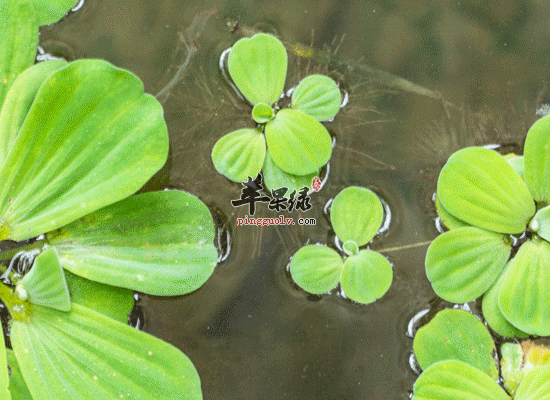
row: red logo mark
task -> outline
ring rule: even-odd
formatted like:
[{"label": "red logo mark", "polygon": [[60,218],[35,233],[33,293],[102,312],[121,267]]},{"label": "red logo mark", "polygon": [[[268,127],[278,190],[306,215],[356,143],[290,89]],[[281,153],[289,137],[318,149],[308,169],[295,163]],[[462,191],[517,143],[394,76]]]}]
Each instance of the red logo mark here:
[{"label": "red logo mark", "polygon": [[322,184],[321,183],[321,179],[320,181],[319,177],[314,177],[312,181],[312,189],[317,192],[321,189]]}]

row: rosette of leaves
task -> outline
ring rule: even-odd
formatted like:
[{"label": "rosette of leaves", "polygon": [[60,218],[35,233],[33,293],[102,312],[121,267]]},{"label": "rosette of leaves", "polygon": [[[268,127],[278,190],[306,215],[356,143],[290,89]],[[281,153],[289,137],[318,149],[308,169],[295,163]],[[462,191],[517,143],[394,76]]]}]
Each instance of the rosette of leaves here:
[{"label": "rosette of leaves", "polygon": [[[426,257],[426,272],[434,290],[443,299],[458,303],[469,302],[484,294],[483,311],[488,322],[496,332],[506,337],[533,335],[550,335],[550,287],[547,283],[550,279],[550,211],[547,205],[550,197],[550,119],[546,117],[536,122],[528,131],[523,158],[514,156],[507,159],[494,151],[479,147],[470,147],[458,151],[451,156],[441,171],[438,181],[436,203],[439,216],[450,230],[437,237],[429,247]],[[511,235],[522,238],[516,246]],[[512,250],[518,250],[511,260]]]},{"label": "rosette of leaves", "polygon": [[385,294],[390,287],[393,277],[392,267],[389,261],[382,255],[372,250],[359,248],[372,240],[380,228],[384,215],[383,207],[377,195],[369,189],[352,186],[343,190],[335,197],[330,209],[330,217],[333,228],[339,240],[343,243],[342,247],[345,254],[344,258],[336,251],[326,246],[318,245],[307,245],[298,250],[291,259],[290,272],[295,283],[308,293],[317,294],[325,293],[333,289],[340,283],[342,290],[348,298],[356,302],[366,304],[374,302]]},{"label": "rosette of leaves", "polygon": [[263,168],[266,185],[270,188],[286,187],[299,188],[303,179],[309,187],[311,179],[330,158],[332,150],[332,141],[327,129],[319,122],[331,120],[338,113],[341,103],[341,93],[337,85],[331,78],[321,75],[311,75],[302,80],[295,89],[292,94],[290,107],[279,110],[277,104],[283,93],[287,69],[287,55],[284,45],[276,38],[267,34],[258,34],[250,38],[244,38],[237,41],[230,51],[227,62],[227,67],[231,78],[242,95],[252,106],[252,118],[258,125],[254,128],[240,129],[227,134],[217,141],[212,151],[212,158],[215,168],[219,173],[236,182],[246,181],[248,176],[255,177]]},{"label": "rosette of leaves", "polygon": [[[517,389],[510,391],[513,397],[497,383],[499,379],[495,346],[491,336],[481,321],[471,314],[462,310],[449,309],[441,311],[426,325],[419,329],[415,336],[413,346],[416,358],[423,371],[414,385],[412,400],[465,400],[515,400],[550,399],[550,366],[539,363],[534,367],[524,370],[517,365],[511,366],[506,374],[503,366],[503,385],[509,389],[510,384],[515,384]],[[506,356],[503,344],[503,357]],[[514,378],[513,382],[508,381],[510,377]]]},{"label": "rosette of leaves", "polygon": [[[162,107],[152,96],[144,93],[142,82],[133,74],[100,60],[48,61],[33,65],[38,43],[38,24],[52,22],[61,17],[74,2],[52,1],[0,0],[0,203],[0,240],[20,241],[44,235],[42,239],[18,249],[38,248],[41,252],[26,275],[20,279],[11,270],[6,271],[15,287],[0,283],[0,297],[12,316],[10,336],[13,353],[0,351],[0,399],[19,398],[45,399],[136,398],[147,399],[170,398],[201,399],[200,379],[191,361],[177,348],[127,325],[127,316],[133,306],[133,290],[156,295],[182,295],[199,288],[212,273],[217,261],[217,251],[214,245],[215,228],[209,209],[196,197],[183,191],[159,191],[132,196],[164,165],[168,152],[168,137]],[[7,384],[7,361],[13,372]],[[10,256],[8,252],[0,255],[3,260]]]}]

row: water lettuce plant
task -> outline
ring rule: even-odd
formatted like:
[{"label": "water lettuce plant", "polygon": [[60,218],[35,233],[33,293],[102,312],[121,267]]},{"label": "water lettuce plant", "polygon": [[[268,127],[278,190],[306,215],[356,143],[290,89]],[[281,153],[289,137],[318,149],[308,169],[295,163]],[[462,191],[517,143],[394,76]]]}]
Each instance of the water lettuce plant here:
[{"label": "water lettuce plant", "polygon": [[528,368],[523,368],[517,357],[510,361],[505,358],[510,351],[505,349],[506,343],[501,347],[503,358],[502,362],[503,384],[509,391],[504,390],[497,382],[499,378],[496,356],[496,348],[489,333],[481,321],[466,311],[454,309],[441,310],[429,323],[419,329],[415,336],[413,346],[416,358],[423,371],[414,385],[412,400],[461,400],[465,399],[480,400],[515,400],[550,399],[550,364],[542,362]]},{"label": "water lettuce plant", "polygon": [[322,245],[307,245],[298,250],[291,259],[290,272],[295,283],[308,293],[317,294],[325,293],[333,289],[340,283],[342,289],[346,296],[354,301],[365,304],[371,303],[384,295],[390,287],[393,276],[392,266],[384,256],[372,250],[359,248],[372,240],[380,228],[383,221],[384,214],[383,207],[377,195],[369,189],[353,186],[341,191],[333,200],[330,211],[330,217],[332,225],[337,237],[342,243],[342,249],[346,256],[344,260],[336,250]]},{"label": "water lettuce plant", "polygon": [[[278,103],[283,93],[287,68],[287,54],[284,45],[276,38],[267,34],[258,34],[250,38],[239,39],[231,49],[227,61],[227,69],[232,80],[242,95],[252,106],[252,118],[258,125],[254,128],[240,129],[227,134],[217,141],[212,151],[212,160],[217,171],[233,181],[239,182],[246,181],[248,176],[255,177],[263,168],[266,184],[271,190],[284,186],[294,188],[300,187],[295,181],[307,176],[307,186],[311,185],[311,180],[329,160],[332,152],[332,141],[329,133],[320,122],[332,119],[340,109],[341,101],[341,93],[337,85],[331,78],[321,75],[311,75],[302,80],[292,93],[290,108],[279,109]],[[294,183],[288,186],[289,181]]]},{"label": "water lettuce plant", "polygon": [[426,272],[434,290],[443,299],[458,303],[471,301],[486,293],[483,303],[484,313],[491,327],[502,336],[550,335],[550,286],[546,284],[550,278],[550,223],[548,203],[550,196],[550,157],[547,152],[550,145],[550,119],[546,117],[537,121],[530,129],[526,137],[523,157],[504,157],[492,150],[479,147],[470,147],[458,151],[451,156],[441,171],[437,184],[436,203],[438,213],[444,223],[450,230],[437,237],[429,247],[426,257]]},{"label": "water lettuce plant", "polygon": [[[100,60],[48,61],[33,65],[38,43],[38,24],[56,22],[75,1],[0,0],[0,190],[0,240],[29,241],[17,250],[0,252],[0,260],[12,259],[0,282],[0,297],[11,315],[9,335],[13,352],[0,345],[0,398],[49,399],[130,398],[150,399],[167,398],[202,399],[199,377],[191,361],[177,348],[127,325],[127,316],[133,306],[133,290],[156,295],[181,295],[197,289],[209,278],[217,262],[217,251],[214,245],[215,228],[209,209],[193,195],[177,190],[145,193],[130,197],[164,165],[168,152],[168,137],[162,107],[152,96],[144,93],[142,82],[133,74]],[[30,271],[21,276],[16,267],[18,257],[30,259],[37,253]]]}]

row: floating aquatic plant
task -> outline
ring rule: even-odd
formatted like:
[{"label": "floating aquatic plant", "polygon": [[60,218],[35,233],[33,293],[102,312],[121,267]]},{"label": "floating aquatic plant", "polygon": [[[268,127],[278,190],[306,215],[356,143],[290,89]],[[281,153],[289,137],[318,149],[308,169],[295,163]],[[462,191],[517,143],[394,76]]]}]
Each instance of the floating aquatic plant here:
[{"label": "floating aquatic plant", "polygon": [[[100,60],[48,61],[33,65],[38,43],[38,25],[56,22],[75,1],[0,0],[0,219],[0,238],[18,241],[44,236],[19,249],[39,251],[30,271],[21,278],[9,268],[4,275],[16,288],[0,283],[0,296],[11,316],[10,338],[13,352],[0,349],[0,399],[19,398],[47,399],[132,398],[150,399],[165,398],[202,399],[199,377],[191,361],[175,347],[127,325],[127,317],[133,305],[133,290],[158,295],[181,295],[199,288],[212,273],[217,261],[217,251],[213,243],[215,228],[208,208],[193,195],[177,190],[146,193],[130,197],[164,165],[168,152],[168,136],[162,108],[153,97],[144,93],[142,82],[133,74]],[[14,253],[4,252],[0,258],[9,259]],[[8,384],[7,362],[12,372]]]},{"label": "floating aquatic plant", "polygon": [[[496,382],[499,378],[496,357],[496,349],[491,336],[481,321],[471,314],[462,310],[451,309],[440,311],[428,324],[419,329],[415,336],[413,345],[416,358],[423,371],[415,383],[412,400],[462,400],[466,399],[479,400],[511,400],[550,399],[550,357],[536,360],[531,356],[532,365],[526,367],[524,362],[530,353],[523,354],[521,345],[505,343],[501,346],[503,384],[509,391],[513,398]],[[534,346],[525,346],[529,352]],[[545,349],[547,355],[549,350]]]},{"label": "floating aquatic plant", "polygon": [[346,255],[345,259],[336,251],[326,246],[318,245],[307,245],[298,250],[291,259],[290,272],[295,283],[308,293],[317,294],[325,293],[333,289],[340,283],[342,289],[348,298],[354,301],[365,304],[373,302],[384,295],[391,285],[393,274],[390,262],[380,254],[372,250],[359,248],[370,242],[380,228],[384,217],[383,207],[377,195],[369,189],[353,186],[343,190],[335,197],[331,207],[330,217],[333,228],[342,245],[343,251]]},{"label": "floating aquatic plant", "polygon": [[319,169],[329,161],[332,150],[332,141],[327,129],[319,122],[331,120],[339,110],[341,102],[341,93],[337,85],[331,78],[321,75],[311,75],[302,80],[292,93],[290,108],[279,109],[277,103],[283,92],[287,69],[287,54],[284,46],[278,39],[267,34],[257,34],[251,38],[244,38],[237,41],[230,51],[227,62],[227,67],[232,80],[245,99],[252,104],[252,118],[258,124],[256,128],[246,128],[237,130],[227,134],[217,141],[212,151],[212,160],[217,171],[233,181],[239,182],[246,181],[248,176],[256,177],[263,167],[268,187],[277,188],[283,182],[301,180],[303,176],[307,176],[311,185],[310,175],[318,174]]},{"label": "floating aquatic plant", "polygon": [[[550,198],[550,159],[548,152],[550,141],[550,119],[546,117],[536,122],[530,129],[527,135],[523,157],[512,156],[504,157],[492,150],[479,147],[470,147],[458,151],[451,156],[439,175],[436,197],[437,212],[450,231],[444,233],[434,240],[427,251],[426,260],[426,272],[435,292],[445,300],[458,303],[471,301],[485,293],[483,310],[487,320],[493,329],[503,336],[550,335],[550,286],[546,284],[550,279],[550,215],[547,205]],[[518,252],[510,259],[513,249]]]}]

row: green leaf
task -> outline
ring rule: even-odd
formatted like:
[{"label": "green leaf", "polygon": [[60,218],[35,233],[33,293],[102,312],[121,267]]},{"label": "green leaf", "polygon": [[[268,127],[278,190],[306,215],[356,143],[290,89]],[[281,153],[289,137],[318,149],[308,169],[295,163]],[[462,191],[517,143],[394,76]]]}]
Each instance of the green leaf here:
[{"label": "green leaf", "polygon": [[11,393],[11,400],[33,400],[28,388],[25,382],[18,363],[14,353],[12,349],[6,349],[8,364],[10,368],[9,383],[9,389]]},{"label": "green leaf", "polygon": [[47,78],[53,73],[59,69],[67,66],[67,62],[60,60],[52,60],[43,62],[36,64],[22,72],[16,79],[8,92],[3,105],[0,111],[0,165],[2,164],[14,142],[33,102],[40,87]]},{"label": "green leaf", "polygon": [[125,324],[128,322],[128,316],[133,309],[134,303],[133,291],[123,288],[108,285],[86,279],[65,270],[65,275],[71,298],[72,304],[78,304],[94,310]]},{"label": "green leaf", "polygon": [[37,304],[67,312],[71,310],[71,301],[64,273],[59,261],[56,248],[49,248],[36,257],[30,270],[16,286],[16,292],[22,300],[26,300],[33,304]]},{"label": "green leaf", "polygon": [[437,193],[443,207],[456,218],[472,225],[495,232],[514,234],[521,233],[525,230],[527,224],[535,212],[535,204],[524,182],[503,157],[494,151],[479,147],[469,147],[455,152],[448,160],[441,172],[438,181]]},{"label": "green leaf", "polygon": [[498,301],[500,289],[504,280],[505,272],[499,276],[499,277],[495,284],[487,291],[483,297],[482,304],[483,315],[488,324],[495,332],[504,337],[509,338],[519,337],[524,338],[529,336],[528,334],[518,329],[507,320],[502,313],[498,304]]},{"label": "green leaf", "polygon": [[518,343],[503,343],[501,346],[501,360],[500,364],[501,366],[502,382],[506,390],[513,396],[515,393],[520,382],[524,374],[523,355],[522,345]]},{"label": "green leaf", "polygon": [[524,156],[511,155],[510,157],[505,156],[506,161],[507,161],[517,174],[518,174],[523,180],[525,175],[524,160]]},{"label": "green leaf", "polygon": [[151,294],[168,296],[186,294],[199,288],[211,275],[217,262],[217,250],[213,243],[215,234],[215,227],[209,210],[198,198],[182,191],[164,191],[146,193],[131,197],[95,212],[73,223],[47,235],[48,242],[58,250],[61,265],[73,273],[94,281],[135,290]]},{"label": "green leaf", "polygon": [[541,366],[530,371],[524,376],[520,383],[517,391],[514,400],[550,400],[550,366]]},{"label": "green leaf", "polygon": [[0,324],[0,400],[11,400],[10,392],[8,389],[9,385],[8,366],[8,361],[7,357],[5,344],[4,335],[2,324]]},{"label": "green leaf", "polygon": [[253,104],[263,103],[270,105],[276,102],[283,92],[287,67],[287,53],[282,43],[273,36],[266,34],[257,34],[251,38],[243,38],[237,41],[231,50],[228,59],[228,69],[232,79],[245,98]]},{"label": "green leaf", "polygon": [[344,292],[349,299],[364,304],[368,304],[373,302],[382,297],[387,291],[391,285],[393,277],[393,272],[390,262],[384,257],[378,253],[370,250],[361,250],[356,254],[348,257],[345,261],[341,276],[341,285]]},{"label": "green leaf", "polygon": [[521,245],[516,255],[511,261],[506,271],[499,295],[498,303],[503,314],[508,321],[519,329],[530,334],[544,336],[550,335],[550,286],[550,243],[535,237],[534,239]]},{"label": "green leaf", "polygon": [[487,291],[499,276],[510,256],[511,246],[507,241],[505,236],[473,227],[462,227],[446,232],[436,238],[430,245],[427,251],[425,264],[427,276],[431,283],[434,290],[441,298],[454,303],[462,303],[472,301]]},{"label": "green leaf", "polygon": [[270,106],[263,103],[258,103],[253,107],[252,114],[254,121],[260,124],[265,123],[272,120],[273,119],[275,115],[273,110]]},{"label": "green leaf", "polygon": [[143,332],[118,322],[90,309],[74,304],[71,313],[63,313],[49,308],[34,306],[29,322],[14,320],[11,330],[11,341],[23,375],[34,400],[68,399],[73,400],[88,400],[93,392],[93,398],[102,399],[128,398],[135,399],[157,399],[161,396],[167,399],[201,399],[200,379],[192,363],[184,354],[173,346]]},{"label": "green leaf", "polygon": [[448,212],[443,206],[439,200],[439,197],[436,195],[435,203],[437,212],[443,223],[448,229],[453,229],[463,227],[472,226],[465,222],[458,219]]},{"label": "green leaf", "polygon": [[414,394],[411,400],[510,400],[510,398],[500,386],[487,375],[478,369],[460,361],[452,360],[446,360],[434,364],[421,374],[414,385]]},{"label": "green leaf", "polygon": [[529,228],[539,236],[548,241],[550,241],[550,206],[546,206],[538,210],[537,212],[529,224]]},{"label": "green leaf", "polygon": [[497,350],[490,334],[481,321],[469,312],[453,309],[447,309],[441,311],[427,324],[419,329],[414,338],[413,347],[416,358],[421,368],[425,370],[437,362],[447,360],[457,360],[468,364],[482,371],[495,381],[499,376],[497,363],[493,355]]},{"label": "green leaf", "polygon": [[529,130],[524,145],[524,157],[525,181],[534,199],[540,202],[550,202],[550,117],[547,116],[540,119],[533,124]]},{"label": "green leaf", "polygon": [[335,288],[339,281],[343,263],[341,256],[334,250],[326,246],[314,245],[308,245],[299,249],[292,258],[290,268],[290,272],[293,279],[297,285],[308,293],[317,294],[325,293]]},{"label": "green leaf", "polygon": [[133,194],[165,163],[168,149],[168,138],[161,105],[152,96],[143,94],[143,83],[132,74],[99,60],[80,60],[72,63],[50,76],[41,87],[20,131],[0,171],[0,218],[4,224],[0,228],[0,239],[24,240],[65,225],[93,211]]},{"label": "green leaf", "polygon": [[274,162],[268,150],[267,152],[265,162],[262,171],[265,185],[267,189],[272,190],[284,187],[288,188],[288,193],[292,193],[295,189],[297,193],[301,188],[306,187],[311,188],[312,184],[313,178],[318,177],[320,173],[316,172],[303,176],[289,174],[280,169]]},{"label": "green leaf", "polygon": [[306,77],[300,82],[292,94],[291,106],[292,108],[303,112],[311,116],[318,121],[327,121],[335,117],[339,110],[342,100],[341,92],[335,81],[326,76],[314,74]]},{"label": "green leaf", "polygon": [[239,129],[224,136],[217,141],[212,150],[212,160],[216,169],[219,173],[236,182],[240,182],[247,181],[247,177],[255,178],[261,170],[266,154],[266,144],[264,135],[259,130],[253,129]]},{"label": "green leaf", "polygon": [[307,175],[316,172],[329,161],[332,150],[332,139],[324,126],[308,115],[292,109],[283,109],[278,112],[273,120],[267,123],[265,127],[265,132],[268,149],[276,165],[287,173],[295,175]]},{"label": "green leaf", "polygon": [[21,72],[33,64],[36,56],[38,41],[38,25],[35,12],[31,3],[29,0],[0,0],[0,108],[4,101],[6,94],[16,78]]},{"label": "green leaf", "polygon": [[49,25],[54,23],[58,21],[64,16],[68,13],[68,11],[76,5],[77,1],[73,0],[32,0],[33,5],[38,17],[38,23],[40,26],[45,25]]},{"label": "green leaf", "polygon": [[362,246],[366,244],[375,236],[383,221],[384,212],[383,207],[377,195],[369,189],[355,186],[351,186],[342,190],[335,198],[331,206],[330,213],[331,223],[336,234],[342,242],[353,240],[358,246]]}]

